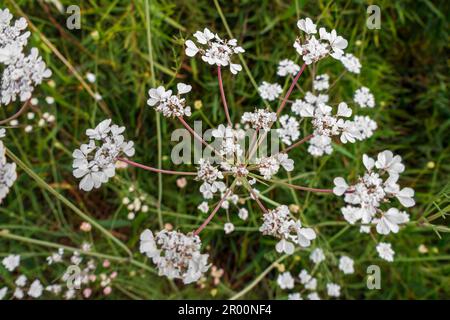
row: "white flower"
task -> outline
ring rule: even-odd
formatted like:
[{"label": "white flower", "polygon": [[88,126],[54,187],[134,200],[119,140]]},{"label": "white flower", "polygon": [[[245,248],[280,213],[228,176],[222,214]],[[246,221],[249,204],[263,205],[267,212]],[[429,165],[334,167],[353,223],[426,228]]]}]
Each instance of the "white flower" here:
[{"label": "white flower", "polygon": [[93,83],[97,82],[96,81],[96,75],[90,72],[87,72],[85,76],[88,82]]},{"label": "white flower", "polygon": [[20,264],[20,255],[15,255],[11,254],[3,259],[2,262],[3,266],[10,272],[13,272]]},{"label": "white flower", "polygon": [[338,285],[334,283],[328,283],[327,286],[327,292],[328,296],[333,297],[339,297],[340,295],[340,291],[341,287]]},{"label": "white flower", "polygon": [[402,160],[401,156],[397,155],[394,156],[392,152],[388,150],[386,150],[378,154],[377,160],[375,163],[376,168],[386,171],[391,175],[397,175],[401,173],[405,170],[405,166],[402,164]]},{"label": "white flower", "polygon": [[302,19],[298,20],[297,25],[298,28],[308,34],[313,34],[317,33],[316,25],[314,24],[310,18],[305,18],[307,19]]},{"label": "white flower", "polygon": [[20,287],[24,287],[26,285],[27,281],[27,277],[24,275],[20,275],[16,280],[15,282],[16,286]]},{"label": "white flower", "polygon": [[318,264],[323,261],[325,260],[325,256],[323,250],[319,248],[315,248],[311,253],[309,257],[312,262],[316,264]]},{"label": "white flower", "polygon": [[356,103],[362,108],[367,108],[365,107],[374,108],[375,106],[375,99],[373,95],[367,87],[361,87],[355,91],[354,98],[353,98],[355,102]]},{"label": "white flower", "polygon": [[157,88],[153,88],[149,90],[149,98],[147,102],[148,106],[154,107],[157,112],[161,112],[165,117],[176,117],[191,116],[191,108],[188,106],[186,106],[186,99],[181,97],[184,94],[188,93],[192,90],[192,86],[181,83],[177,83],[177,95],[173,95],[171,90],[167,90],[167,92],[163,86]]},{"label": "white flower", "polygon": [[320,299],[319,295],[315,292],[308,294],[307,298],[309,299],[307,300],[320,300]]},{"label": "white flower", "polygon": [[302,269],[299,275],[300,281],[305,287],[306,289],[314,291],[317,287],[317,279],[313,277],[304,269]]},{"label": "white flower", "polygon": [[302,45],[299,40],[295,41],[293,45],[299,55],[301,55],[304,61],[304,63],[308,65],[314,62],[316,62],[323,58],[329,54],[329,50],[326,44],[322,43],[317,39],[313,36]]},{"label": "white flower", "polygon": [[32,48],[30,54],[26,56],[22,53],[20,53],[14,63],[6,66],[3,72],[0,91],[1,95],[1,99],[0,104],[5,104],[6,105],[17,100],[17,96],[23,102],[30,99],[35,86],[40,85],[45,78],[49,78],[53,73],[48,69],[40,56],[38,51],[36,48]]},{"label": "white flower", "polygon": [[262,99],[270,101],[274,101],[275,100],[279,97],[283,90],[281,86],[277,83],[272,84],[265,81],[263,81],[261,85],[258,87],[258,91]]},{"label": "white flower", "polygon": [[283,143],[287,144],[285,145],[290,145],[299,138],[300,134],[299,127],[299,122],[293,117],[291,117],[287,115],[284,115],[280,117],[279,122],[280,122],[281,128],[277,129],[277,133],[281,139]]},{"label": "white flower", "polygon": [[281,289],[285,290],[286,289],[292,289],[294,286],[294,279],[291,274],[290,272],[285,272],[281,274],[280,273],[277,279],[277,282]]},{"label": "white flower", "polygon": [[0,289],[0,300],[3,300],[5,297],[7,293],[8,289],[7,287],[4,287]]},{"label": "white flower", "polygon": [[409,208],[409,207],[413,207],[415,205],[415,201],[413,198],[415,193],[413,189],[411,188],[404,188],[396,193],[395,192],[395,196],[403,206]]},{"label": "white flower", "polygon": [[288,158],[288,155],[285,153],[278,153],[276,155],[259,159],[254,160],[258,166],[259,172],[263,175],[264,179],[269,180],[271,179],[273,175],[277,174],[281,165],[288,173],[294,169],[294,161]]},{"label": "white flower", "polygon": [[201,203],[197,208],[203,213],[207,213],[209,211],[209,207],[207,201],[206,203],[205,201]]},{"label": "white flower", "polygon": [[311,240],[314,240],[316,237],[315,231],[311,228],[301,228],[299,227],[297,235],[298,235],[298,244],[302,247],[309,247],[311,244]]},{"label": "white flower", "polygon": [[327,90],[329,87],[329,79],[330,79],[329,75],[325,74],[321,74],[323,75],[317,75],[314,80],[313,83],[313,88],[318,91]]},{"label": "white flower", "polygon": [[0,139],[0,205],[3,200],[8,194],[12,186],[17,178],[16,167],[16,163],[8,163],[5,154],[6,150],[5,149],[2,141]]},{"label": "white flower", "polygon": [[276,245],[276,251],[279,253],[284,253],[290,255],[294,253],[295,249],[294,245],[292,242],[288,241],[285,239],[281,239]]},{"label": "white flower", "polygon": [[342,196],[348,189],[349,187],[345,180],[341,177],[338,177],[334,179],[335,188],[334,186],[333,191],[333,193],[338,196]]},{"label": "white flower", "polygon": [[39,298],[42,294],[44,288],[38,279],[36,279],[31,285],[28,291],[28,295],[34,298]]},{"label": "white flower", "polygon": [[180,232],[163,230],[157,233],[155,237],[151,231],[147,229],[141,235],[140,252],[145,254],[152,259],[158,270],[160,276],[165,276],[171,279],[175,278],[182,279],[183,283],[187,284],[198,281],[209,268],[207,261],[208,254],[200,254],[201,241],[198,236],[191,234],[186,235]]},{"label": "white flower", "polygon": [[239,218],[245,221],[246,219],[247,221],[248,215],[248,210],[244,208],[240,208],[242,209],[239,209],[239,213],[238,214]]},{"label": "white flower", "polygon": [[224,224],[224,230],[225,234],[229,234],[233,232],[235,229],[235,228],[234,224],[233,224],[229,222]]},{"label": "white flower", "polygon": [[73,174],[76,178],[80,178],[80,189],[86,191],[90,191],[94,188],[99,188],[101,184],[106,182],[115,175],[115,165],[119,157],[125,155],[129,157],[133,156],[135,152],[133,141],[126,142],[122,134],[126,128],[115,125],[111,125],[111,119],[102,121],[95,129],[87,129],[86,134],[90,139],[89,144],[84,144],[73,152]]},{"label": "white flower", "polygon": [[284,59],[279,62],[277,70],[277,75],[284,77],[288,75],[290,75],[295,76],[300,70],[300,66],[298,65],[293,61],[288,59]]},{"label": "white flower", "polygon": [[262,109],[257,109],[253,112],[245,112],[241,118],[241,122],[243,123],[247,123],[251,124],[252,128],[256,130],[262,129],[263,130],[267,132],[269,131],[273,123],[277,120],[277,116],[276,113],[272,112]]},{"label": "white flower", "polygon": [[347,256],[342,256],[339,260],[339,269],[345,274],[350,274],[354,273],[354,261],[350,258]]},{"label": "white flower", "polygon": [[399,231],[399,224],[403,224],[409,222],[409,216],[406,212],[401,212],[395,208],[390,208],[387,212],[383,213],[376,226],[376,229],[379,234],[386,235],[391,232],[396,233]]},{"label": "white flower", "polygon": [[288,300],[303,300],[300,294],[301,293],[292,293],[288,295]]},{"label": "white flower", "polygon": [[332,31],[328,33],[325,28],[321,28],[319,29],[320,39],[322,40],[326,40],[329,42],[330,46],[330,51],[331,51],[330,55],[334,58],[339,60],[343,54],[343,50],[348,46],[348,41],[341,36],[337,35],[336,30],[332,30]]},{"label": "white flower", "polygon": [[347,53],[343,55],[342,55],[340,59],[341,62],[345,68],[346,69],[350,72],[352,73],[359,74],[362,66],[358,58],[353,55],[354,54]]},{"label": "white flower", "polygon": [[389,262],[393,262],[395,253],[390,243],[387,243],[381,242],[377,245],[376,249],[379,255],[379,257]]},{"label": "white flower", "polygon": [[211,65],[216,65],[220,67],[229,65],[231,73],[236,74],[243,69],[240,64],[232,63],[231,58],[233,55],[245,52],[243,48],[237,45],[237,39],[223,40],[216,34],[212,33],[209,29],[206,28],[202,31],[197,31],[194,36],[200,46],[198,47],[192,40],[188,40],[185,42],[186,48],[185,53],[190,57],[194,57],[199,52],[203,61]]}]

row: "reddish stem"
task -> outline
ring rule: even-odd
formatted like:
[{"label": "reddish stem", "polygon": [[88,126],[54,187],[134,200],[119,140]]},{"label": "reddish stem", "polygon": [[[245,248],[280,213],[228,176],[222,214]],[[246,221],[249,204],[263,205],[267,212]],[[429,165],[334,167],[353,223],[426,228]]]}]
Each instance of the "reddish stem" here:
[{"label": "reddish stem", "polygon": [[306,191],[319,193],[323,193],[332,194],[334,190],[330,189],[320,189],[307,187],[299,186],[283,182],[282,183],[272,180],[270,180],[274,183],[279,183],[286,186],[294,189]]},{"label": "reddish stem", "polygon": [[28,108],[30,103],[30,100],[27,100],[22,106],[20,110],[10,117],[6,119],[0,121],[0,125],[2,125],[6,124],[11,121],[16,119],[22,115]]},{"label": "reddish stem", "polygon": [[194,172],[183,172],[167,170],[159,169],[143,165],[127,159],[121,158],[116,159],[135,167],[149,171],[166,174],[179,175],[185,175],[194,176],[198,174]]},{"label": "reddish stem", "polygon": [[224,196],[219,202],[212,212],[208,217],[202,224],[194,233],[194,235],[198,235],[209,223],[215,215],[220,208],[223,203],[231,192],[231,189],[229,189]]},{"label": "reddish stem", "polygon": [[315,136],[312,134],[295,143],[290,146],[284,150],[283,151],[284,153],[288,153],[290,151],[295,148],[312,139]]},{"label": "reddish stem", "polygon": [[231,118],[230,117],[227,103],[224,90],[222,78],[221,73],[221,68],[222,67],[218,66],[218,79],[221,96],[224,108],[224,109],[229,126],[232,126]]},{"label": "reddish stem", "polygon": [[253,197],[257,203],[258,205],[264,213],[267,213],[268,211],[264,206],[259,199],[258,195],[255,193],[251,187],[249,187],[249,190]]},{"label": "reddish stem", "polygon": [[289,89],[280,106],[277,111],[277,116],[279,116],[284,108],[293,90],[301,75],[305,69],[306,68],[306,64],[303,64],[300,71],[299,72],[294,79]]}]

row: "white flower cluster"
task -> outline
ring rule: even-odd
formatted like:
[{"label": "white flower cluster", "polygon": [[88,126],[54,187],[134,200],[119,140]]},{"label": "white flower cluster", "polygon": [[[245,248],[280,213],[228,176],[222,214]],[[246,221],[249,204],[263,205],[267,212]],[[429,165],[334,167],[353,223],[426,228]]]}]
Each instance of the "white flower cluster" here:
[{"label": "white flower cluster", "polygon": [[90,140],[88,144],[81,145],[80,149],[76,149],[73,153],[73,175],[77,178],[81,179],[79,187],[85,191],[90,191],[94,188],[99,188],[102,183],[106,183],[109,179],[115,175],[116,163],[120,156],[125,155],[129,157],[133,156],[135,152],[133,141],[125,141],[124,136],[121,134],[125,131],[125,127],[120,127],[116,125],[111,125],[111,118],[103,121],[94,129],[87,129],[86,134]]},{"label": "white flower cluster", "polygon": [[[0,139],[0,205],[5,197],[6,197],[17,178],[16,168],[16,164],[13,162],[8,164],[5,153],[6,151],[2,141]],[[0,138],[4,133],[4,129],[0,129]]]},{"label": "white flower cluster", "polygon": [[266,132],[268,132],[273,124],[277,119],[276,113],[272,112],[262,109],[257,109],[253,112],[246,112],[242,115],[241,120],[242,123],[249,123],[253,129],[258,130],[262,129]]},{"label": "white flower cluster", "polygon": [[283,90],[281,86],[277,83],[269,83],[265,81],[263,81],[261,85],[258,87],[258,91],[261,98],[265,100],[272,101],[276,100],[281,94]]},{"label": "white flower cluster", "polygon": [[331,154],[333,150],[331,145],[333,136],[340,136],[341,143],[353,143],[357,140],[361,141],[371,136],[376,128],[376,123],[368,117],[355,117],[353,121],[342,119],[351,117],[352,111],[345,102],[339,103],[337,111],[335,115],[332,114],[333,108],[327,104],[329,97],[325,94],[320,94],[317,96],[308,91],[305,96],[304,100],[299,99],[294,102],[292,106],[292,111],[299,116],[306,118],[312,118],[312,124],[314,129],[313,138],[309,141],[310,145],[307,151],[314,156],[321,156],[325,154]]},{"label": "white flower cluster", "polygon": [[[358,183],[349,186],[342,177],[335,178],[334,182],[335,184],[333,191],[336,195],[340,196],[344,195],[344,201],[349,204],[341,209],[344,218],[351,224],[361,221],[363,225],[376,224],[376,230],[379,234],[386,235],[391,232],[396,233],[399,231],[399,225],[409,222],[409,216],[406,212],[402,212],[395,208],[389,208],[386,212],[380,208],[382,204],[390,203],[390,200],[395,197],[404,206],[408,208],[415,205],[414,196],[414,190],[410,188],[405,188],[401,189],[397,183],[399,176],[405,169],[400,156],[394,155],[391,151],[387,150],[378,154],[377,161],[364,154],[363,161],[364,165],[367,170],[363,177],[360,177]],[[384,181],[381,176],[388,175]]]},{"label": "white flower cluster", "polygon": [[280,138],[285,145],[290,145],[299,138],[300,134],[299,127],[299,123],[296,119],[295,117],[291,117],[288,115],[284,115],[279,118],[279,122],[281,126],[281,128],[277,129],[277,133]]},{"label": "white flower cluster", "polygon": [[300,30],[306,33],[306,38],[303,42],[298,38],[294,43],[294,47],[307,65],[317,61],[329,55],[336,59],[340,59],[344,53],[344,51],[348,44],[347,40],[342,37],[337,35],[336,30],[332,30],[331,32],[327,32],[325,28],[319,28],[319,40],[313,35],[317,33],[317,27],[310,18],[298,20],[297,26]]},{"label": "white flower cluster", "polygon": [[8,9],[0,9],[0,65],[4,66],[1,82],[1,96],[0,105],[16,101],[18,95],[22,102],[30,99],[35,86],[41,84],[44,79],[50,77],[52,73],[46,66],[39,54],[38,49],[32,48],[29,55],[24,54],[24,50],[31,32],[24,32],[27,28],[27,22],[25,18],[17,19],[12,26],[11,24],[13,17]]},{"label": "white flower cluster", "polygon": [[278,154],[263,158],[259,159],[259,158],[255,159],[255,162],[260,173],[266,180],[271,180],[272,176],[277,174],[281,166],[288,172],[293,171],[294,167],[294,161],[288,157],[287,153],[278,153]]},{"label": "white flower cluster", "polygon": [[191,234],[186,235],[180,232],[163,230],[158,232],[155,237],[150,230],[146,229],[140,236],[140,252],[147,255],[157,267],[160,275],[163,275],[171,279],[182,279],[183,283],[187,284],[198,281],[203,274],[209,269],[208,261],[208,254],[200,254],[201,245],[201,241],[198,236]]},{"label": "white flower cluster", "polygon": [[316,234],[314,230],[310,228],[304,228],[299,220],[295,220],[290,216],[290,212],[287,206],[282,205],[273,210],[269,210],[263,217],[263,223],[259,230],[264,235],[269,235],[279,239],[281,239],[276,245],[276,251],[280,253],[293,254],[295,249],[294,244],[298,244],[302,247],[307,247],[311,245],[311,240],[316,239]]},{"label": "white flower cluster", "polygon": [[188,93],[192,90],[192,86],[182,83],[178,83],[177,86],[178,95],[173,95],[171,90],[167,90],[167,92],[163,86],[157,88],[153,88],[149,90],[149,98],[147,102],[148,105],[155,108],[155,110],[162,113],[166,117],[176,117],[191,116],[191,109],[188,105],[187,107],[185,98],[182,98],[181,95]]},{"label": "white flower cluster", "polygon": [[361,108],[367,108],[365,107],[374,108],[375,106],[375,99],[373,95],[367,87],[361,87],[361,88],[355,91],[354,100]]},{"label": "white flower cluster", "polygon": [[[230,126],[226,126],[222,124],[212,131],[212,136],[216,139],[215,143],[220,145],[216,148],[221,156],[228,158],[234,159],[234,157],[239,158],[243,153],[240,142],[245,136],[245,132],[240,129],[234,129]],[[231,170],[226,163],[222,163],[225,170]]]},{"label": "white flower cluster", "polygon": [[212,199],[214,194],[217,192],[223,192],[226,190],[226,186],[224,182],[218,180],[222,180],[224,177],[222,172],[217,168],[212,165],[209,160],[201,159],[199,161],[199,168],[198,168],[196,180],[204,182],[200,187],[200,191],[205,199]]},{"label": "white flower cluster", "polygon": [[330,78],[328,74],[323,74],[321,75],[317,75],[314,80],[313,82],[313,86],[314,90],[321,91],[329,89],[329,80]]},{"label": "white flower cluster", "polygon": [[277,69],[277,75],[283,77],[290,75],[295,76],[300,70],[300,66],[293,61],[288,59],[284,59],[279,62]]},{"label": "white flower cluster", "polygon": [[362,66],[358,58],[354,56],[354,55],[350,53],[345,53],[347,54],[342,55],[340,59],[341,63],[342,63],[346,70],[352,73],[359,74]]},{"label": "white flower cluster", "polygon": [[200,52],[202,60],[211,65],[216,65],[220,67],[229,66],[231,73],[236,74],[243,69],[240,64],[235,64],[231,62],[231,58],[233,55],[245,52],[243,48],[237,45],[237,39],[223,40],[216,34],[212,33],[209,29],[206,28],[202,31],[198,31],[193,35],[197,40],[198,44],[203,45],[199,47],[191,40],[185,41],[186,48],[185,52],[189,57],[193,57]]}]

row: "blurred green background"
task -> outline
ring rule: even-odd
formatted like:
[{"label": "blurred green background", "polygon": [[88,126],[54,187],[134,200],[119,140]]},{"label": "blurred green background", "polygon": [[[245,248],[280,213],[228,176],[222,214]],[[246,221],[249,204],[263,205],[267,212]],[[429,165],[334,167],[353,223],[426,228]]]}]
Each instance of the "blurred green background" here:
[{"label": "blurred green background", "polygon": [[[204,216],[196,208],[201,201],[198,183],[189,179],[186,189],[177,188],[176,177],[165,177],[160,184],[157,175],[132,169],[120,172],[115,180],[92,193],[80,192],[71,170],[71,152],[85,140],[84,131],[110,115],[116,123],[127,127],[126,136],[137,143],[135,161],[180,170],[191,170],[191,166],[175,167],[170,162],[170,133],[180,125],[176,121],[161,118],[159,134],[155,112],[145,104],[153,81],[172,87],[177,80],[192,84],[194,88],[188,98],[191,104],[200,99],[203,107],[194,111],[191,121],[200,120],[216,125],[224,121],[215,71],[199,60],[185,57],[183,42],[196,31],[207,27],[227,39],[226,20],[232,33],[245,48],[244,58],[256,82],[280,82],[275,73],[279,59],[297,59],[292,44],[298,34],[296,23],[299,18],[310,17],[321,26],[335,29],[349,41],[348,51],[360,58],[363,66],[361,76],[345,76],[332,94],[345,101],[350,100],[355,89],[362,85],[368,86],[376,97],[376,109],[363,112],[376,120],[379,128],[373,137],[364,142],[338,147],[332,155],[315,160],[303,148],[295,151],[296,168],[293,174],[305,184],[316,186],[332,186],[332,177],[340,175],[354,178],[364,170],[360,159],[364,153],[373,155],[387,148],[403,156],[407,169],[400,184],[415,188],[417,205],[409,211],[412,222],[398,234],[389,238],[396,252],[396,262],[389,264],[378,259],[374,249],[375,243],[368,235],[360,235],[357,227],[347,228],[339,211],[342,200],[279,188],[269,190],[265,195],[281,203],[298,205],[310,224],[324,225],[317,230],[329,241],[319,244],[336,254],[345,253],[355,259],[355,274],[351,276],[333,275],[333,259],[319,271],[321,281],[333,276],[342,287],[342,297],[350,299],[434,299],[450,297],[450,259],[448,230],[450,153],[449,148],[450,116],[448,95],[449,55],[449,1],[355,1],[189,1],[78,1],[82,13],[81,30],[68,30],[65,25],[68,16],[50,1],[5,0],[0,7],[8,7],[16,17],[26,15],[40,32],[33,32],[31,43],[38,48],[53,72],[52,83],[42,85],[35,95],[40,101],[38,113],[50,112],[56,115],[56,125],[36,130],[29,134],[20,129],[9,129],[6,145],[30,168],[49,184],[45,185],[32,179],[23,169],[19,169],[19,178],[0,210],[0,228],[28,239],[39,239],[47,243],[33,243],[28,240],[5,238],[0,241],[0,256],[21,252],[24,261],[20,270],[30,278],[38,277],[47,284],[61,276],[64,268],[45,265],[44,260],[53,250],[48,244],[79,247],[83,241],[93,241],[93,252],[123,257],[123,251],[97,230],[88,235],[78,230],[82,219],[62,200],[63,195],[132,249],[136,261],[144,261],[138,250],[139,235],[145,228],[158,229],[158,200],[160,196],[163,220],[181,231],[188,232],[200,224]],[[233,216],[237,231],[229,235],[223,233],[224,213],[214,219],[202,238],[214,264],[225,271],[217,287],[209,276],[202,285],[185,286],[172,282],[125,260],[113,261],[113,267],[119,274],[113,285],[113,292],[108,298],[164,299],[183,298],[229,298],[247,288],[244,298],[285,299],[288,295],[276,285],[277,268],[291,270],[294,275],[309,264],[307,251],[282,261],[283,266],[272,264],[279,257],[274,250],[275,241],[259,234],[260,212],[252,202],[246,202],[251,216],[245,223]],[[237,121],[242,113],[263,105],[250,79],[243,70],[237,77],[224,72],[224,84],[233,119]],[[144,197],[150,209],[129,222],[122,198],[134,196],[128,191],[131,185]],[[366,290],[366,266],[377,263],[382,268],[382,290]],[[74,75],[74,71],[83,76],[87,72],[96,73],[97,80],[90,93],[99,92],[104,99],[97,103]],[[370,3],[381,7],[381,30],[371,30],[366,27],[367,7]],[[335,78],[342,70],[340,64],[328,59],[319,65],[319,72],[327,72]],[[308,70],[300,84],[308,89],[311,81]],[[0,109],[3,118],[12,113],[17,106]],[[4,269],[0,272],[7,284],[14,280]],[[55,105],[45,104],[44,96],[55,97]],[[93,298],[104,299],[102,293],[95,293]],[[60,1],[66,7],[76,1]],[[25,117],[19,122],[23,126],[27,121]],[[59,196],[48,191],[51,186]],[[418,251],[420,244],[428,250]],[[153,45],[149,55],[149,39]],[[249,287],[255,279],[261,280]]]}]

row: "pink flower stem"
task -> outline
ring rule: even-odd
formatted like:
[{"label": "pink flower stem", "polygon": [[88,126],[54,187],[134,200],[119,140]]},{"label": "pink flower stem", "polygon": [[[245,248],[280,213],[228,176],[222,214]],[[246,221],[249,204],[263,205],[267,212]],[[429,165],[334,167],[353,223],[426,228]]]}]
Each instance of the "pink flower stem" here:
[{"label": "pink flower stem", "polygon": [[135,167],[149,171],[158,173],[176,175],[183,175],[194,176],[198,174],[194,172],[184,172],[174,171],[159,169],[143,165],[127,159],[123,158],[118,158],[117,160],[128,164],[134,167]]},{"label": "pink flower stem", "polygon": [[267,213],[268,211],[264,206],[261,201],[260,201],[258,196],[253,190],[250,186],[249,188],[248,188],[253,197],[257,203],[258,205],[264,213]]},{"label": "pink flower stem", "polygon": [[284,108],[291,94],[301,75],[304,71],[306,67],[306,64],[303,64],[300,71],[299,72],[294,79],[287,93],[279,107],[277,111],[277,116],[279,116]]},{"label": "pink flower stem", "polygon": [[311,192],[320,193],[332,194],[334,190],[330,189],[320,189],[307,187],[299,186],[283,182],[275,180],[267,180],[269,181],[276,184],[280,184],[297,190],[307,191]]},{"label": "pink flower stem", "polygon": [[199,141],[205,146],[214,152],[214,153],[219,154],[219,153],[200,136],[194,131],[184,119],[183,117],[178,117],[179,120],[183,125],[193,136],[193,137]]},{"label": "pink flower stem", "polygon": [[229,189],[222,198],[208,217],[196,231],[195,229],[194,235],[198,235],[209,223],[215,215],[222,205],[223,203],[231,192],[231,189]]},{"label": "pink flower stem", "polygon": [[8,123],[11,121],[16,119],[22,115],[28,108],[30,104],[30,100],[27,100],[22,106],[20,109],[20,110],[10,117],[9,117],[6,119],[0,121],[0,125],[3,125]]},{"label": "pink flower stem", "polygon": [[293,149],[312,139],[315,136],[312,134],[293,144],[281,152],[287,153]]},{"label": "pink flower stem", "polygon": [[221,68],[222,67],[218,66],[218,79],[220,91],[224,109],[229,126],[232,126],[231,118],[230,117],[227,103],[224,90],[222,78],[221,73]]}]

